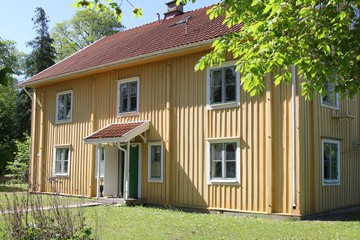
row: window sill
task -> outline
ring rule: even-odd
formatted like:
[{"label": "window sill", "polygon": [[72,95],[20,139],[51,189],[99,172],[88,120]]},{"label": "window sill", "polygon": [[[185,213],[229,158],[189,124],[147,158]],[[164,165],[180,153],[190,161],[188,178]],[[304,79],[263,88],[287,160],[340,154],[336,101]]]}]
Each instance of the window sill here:
[{"label": "window sill", "polygon": [[232,185],[239,186],[240,184],[241,183],[237,180],[210,180],[208,183],[208,185]]},{"label": "window sill", "polygon": [[56,120],[56,124],[60,124],[71,123],[72,121],[72,119],[67,119],[69,120]]},{"label": "window sill", "polygon": [[54,178],[68,178],[69,176],[69,174],[56,174],[55,173]]},{"label": "window sill", "polygon": [[149,177],[148,182],[157,183],[163,183],[163,179],[161,178],[156,179],[158,178],[150,178]]},{"label": "window sill", "polygon": [[327,186],[340,186],[340,182],[338,181],[323,181],[322,186],[326,187]]},{"label": "window sill", "polygon": [[139,112],[127,112],[123,113],[117,113],[117,117],[131,117],[135,116],[133,117],[139,116]]},{"label": "window sill", "polygon": [[321,102],[321,106],[327,108],[334,109],[335,110],[339,110],[339,106],[337,105],[333,105],[322,103]]},{"label": "window sill", "polygon": [[230,102],[228,103],[221,103],[213,104],[209,104],[206,106],[207,110],[212,110],[228,108],[233,108],[241,106],[239,102]]}]

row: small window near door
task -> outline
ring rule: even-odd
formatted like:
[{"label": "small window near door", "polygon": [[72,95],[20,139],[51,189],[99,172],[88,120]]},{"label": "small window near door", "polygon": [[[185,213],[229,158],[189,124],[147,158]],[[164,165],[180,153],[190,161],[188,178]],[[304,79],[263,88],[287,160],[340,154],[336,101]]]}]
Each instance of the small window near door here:
[{"label": "small window near door", "polygon": [[149,143],[148,146],[148,181],[151,182],[163,182],[163,145],[160,143]]},{"label": "small window near door", "polygon": [[[101,147],[100,150],[100,178],[103,178],[104,177],[104,173],[105,157],[105,148],[103,147]],[[97,180],[98,172],[98,164],[96,161],[95,172],[95,177]]]},{"label": "small window near door", "polygon": [[323,139],[322,142],[322,162],[323,182],[323,186],[340,185],[340,141],[336,140],[328,139]]}]

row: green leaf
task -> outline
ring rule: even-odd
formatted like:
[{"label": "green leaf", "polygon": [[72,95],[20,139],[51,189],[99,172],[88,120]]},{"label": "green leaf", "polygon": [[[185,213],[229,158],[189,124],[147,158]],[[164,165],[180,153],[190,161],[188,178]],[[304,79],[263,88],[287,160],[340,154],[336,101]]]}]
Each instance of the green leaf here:
[{"label": "green leaf", "polygon": [[339,15],[340,20],[342,20],[346,18],[347,14],[345,11],[341,11]]},{"label": "green leaf", "polygon": [[325,45],[325,49],[327,53],[330,53],[331,51],[331,49],[329,45]]}]

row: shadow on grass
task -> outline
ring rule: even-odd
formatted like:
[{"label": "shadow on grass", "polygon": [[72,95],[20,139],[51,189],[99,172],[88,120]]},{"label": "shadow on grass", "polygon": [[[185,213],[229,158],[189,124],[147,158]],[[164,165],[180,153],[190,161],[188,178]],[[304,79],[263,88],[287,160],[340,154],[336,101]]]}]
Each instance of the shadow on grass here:
[{"label": "shadow on grass", "polygon": [[356,207],[358,208],[354,208],[348,209],[344,211],[338,211],[320,214],[315,215],[310,217],[304,220],[317,221],[347,221],[356,222],[356,221],[360,222],[360,207]]},{"label": "shadow on grass", "polygon": [[26,192],[27,190],[27,184],[0,184],[0,192]]}]

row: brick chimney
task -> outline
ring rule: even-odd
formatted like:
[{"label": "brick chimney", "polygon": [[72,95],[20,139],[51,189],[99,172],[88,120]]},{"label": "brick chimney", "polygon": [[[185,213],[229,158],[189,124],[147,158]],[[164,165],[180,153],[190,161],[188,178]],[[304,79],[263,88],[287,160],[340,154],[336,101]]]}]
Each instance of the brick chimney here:
[{"label": "brick chimney", "polygon": [[168,10],[165,14],[164,12],[164,17],[165,19],[169,19],[179,15],[183,14],[183,6],[184,6],[181,2],[177,7],[176,3],[176,0],[165,3],[167,5],[168,9]]}]

